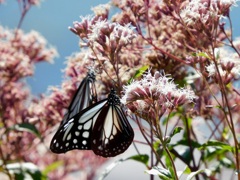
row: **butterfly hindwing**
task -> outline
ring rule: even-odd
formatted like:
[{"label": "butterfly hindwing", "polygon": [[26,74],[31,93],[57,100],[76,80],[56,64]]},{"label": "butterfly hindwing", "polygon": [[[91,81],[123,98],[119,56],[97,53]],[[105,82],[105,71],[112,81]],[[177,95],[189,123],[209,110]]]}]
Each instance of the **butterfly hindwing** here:
[{"label": "butterfly hindwing", "polygon": [[82,111],[74,116],[69,120],[62,124],[57,131],[52,140],[50,146],[51,151],[55,153],[64,153],[71,150],[75,149],[86,150],[90,150],[91,148],[91,142],[92,130],[97,117],[103,105],[106,104],[107,100],[102,100],[87,108]]},{"label": "butterfly hindwing", "polygon": [[132,142],[134,137],[134,133],[132,128],[127,119],[123,111],[120,106],[120,102],[118,97],[114,94],[110,94],[110,97],[108,98],[108,102],[102,109],[97,118],[92,131],[93,132],[91,138],[92,138],[91,143],[92,143],[91,147],[95,154],[105,157],[112,157],[122,153],[129,147]]}]

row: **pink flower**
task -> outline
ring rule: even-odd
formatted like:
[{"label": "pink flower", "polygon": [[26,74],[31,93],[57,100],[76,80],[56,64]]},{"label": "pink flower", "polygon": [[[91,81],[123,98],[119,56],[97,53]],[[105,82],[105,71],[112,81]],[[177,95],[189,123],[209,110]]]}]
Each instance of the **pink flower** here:
[{"label": "pink flower", "polygon": [[228,16],[230,6],[236,6],[236,4],[237,0],[227,0],[221,1],[213,0],[209,1],[201,0],[191,0],[193,1],[189,1],[185,7],[185,8],[182,9],[180,15],[184,21],[187,25],[193,25],[196,23],[202,22],[203,23],[214,21],[214,19],[218,19],[225,16]]},{"label": "pink flower", "polygon": [[98,48],[102,48],[101,49],[102,54],[105,51],[112,53],[119,49],[123,46],[125,46],[130,43],[132,39],[136,37],[136,35],[133,30],[135,29],[130,24],[122,25],[115,23],[110,22],[105,19],[102,19],[102,17],[92,17],[88,16],[86,17],[81,17],[82,21],[83,22],[74,22],[74,27],[69,29],[79,36],[84,42],[93,47],[99,50]]},{"label": "pink flower", "polygon": [[153,118],[155,120],[157,111],[157,116],[166,112],[167,109],[177,108],[177,107],[187,103],[193,102],[196,97],[193,91],[185,88],[177,88],[177,85],[173,83],[173,80],[169,77],[165,75],[158,72],[158,71],[154,73],[154,76],[151,75],[150,71],[148,71],[141,80],[134,81],[130,84],[124,87],[124,95],[120,101],[127,106],[132,112],[138,115],[143,118],[149,117],[149,119]]},{"label": "pink flower", "polygon": [[[209,77],[213,77],[217,82],[219,80],[219,75],[221,76],[222,79],[225,84],[227,84],[232,81],[238,79],[239,79],[240,71],[240,66],[239,59],[240,61],[238,54],[228,50],[229,49],[222,48],[218,48],[220,49],[216,49],[216,54],[215,56],[219,58],[217,59],[216,59],[218,64],[216,68],[216,66],[213,62],[206,66],[206,69],[208,73]],[[217,67],[218,69],[219,70],[217,72]],[[218,76],[218,72],[220,73],[219,74]]]}]

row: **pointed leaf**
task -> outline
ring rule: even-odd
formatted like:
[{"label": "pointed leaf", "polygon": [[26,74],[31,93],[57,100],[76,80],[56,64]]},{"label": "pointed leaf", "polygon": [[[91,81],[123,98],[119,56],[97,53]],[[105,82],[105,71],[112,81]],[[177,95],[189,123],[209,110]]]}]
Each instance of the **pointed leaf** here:
[{"label": "pointed leaf", "polygon": [[194,56],[204,57],[210,59],[207,53],[203,52],[200,52],[196,53],[192,53],[193,57]]},{"label": "pointed leaf", "polygon": [[187,162],[189,164],[191,162],[192,158],[191,157],[191,153],[190,148],[182,148],[182,149],[178,151],[179,155],[186,161],[183,162]]},{"label": "pointed leaf", "polygon": [[182,130],[184,129],[181,127],[175,127],[173,131],[170,136],[171,137],[172,137],[176,134],[180,133],[181,129]]},{"label": "pointed leaf", "polygon": [[122,162],[126,160],[122,159],[119,159],[119,160],[114,162],[108,166],[100,176],[98,179],[99,180],[103,180],[106,176],[107,178],[107,176],[112,170],[114,168],[118,165],[122,163]]},{"label": "pointed leaf", "polygon": [[216,148],[217,147],[222,149],[223,150],[229,151],[233,152],[234,150],[235,149],[231,146],[225,143],[218,141],[213,140],[211,141],[207,141],[209,142],[205,143],[198,148],[201,150],[206,149],[206,147],[210,147],[212,146]]},{"label": "pointed leaf", "polygon": [[190,144],[191,142],[191,146],[194,148],[198,148],[202,145],[200,144],[196,141],[191,140],[190,143],[189,140],[185,139],[183,139],[177,142],[178,143],[173,144],[173,146],[184,145],[188,147],[189,147],[189,142]]},{"label": "pointed leaf", "polygon": [[170,171],[164,168],[155,166],[151,169],[149,170],[144,171],[147,173],[153,175],[157,175],[161,177],[161,179],[166,180],[172,180],[174,179],[171,174]]},{"label": "pointed leaf", "polygon": [[205,169],[206,170],[201,169],[203,170],[200,170],[193,172],[189,174],[186,180],[191,180],[198,174],[203,173],[201,172],[206,172],[208,175],[207,170],[209,173],[209,170]]},{"label": "pointed leaf", "polygon": [[149,156],[145,154],[138,154],[140,155],[135,155],[130,157],[125,160],[127,160],[131,159],[142,163],[145,165],[147,165],[148,164]]},{"label": "pointed leaf", "polygon": [[144,66],[143,66],[137,70],[135,74],[134,74],[132,78],[130,78],[129,82],[128,80],[128,84],[129,84],[135,79],[141,76],[149,67],[150,66],[146,65]]},{"label": "pointed leaf", "polygon": [[63,165],[63,161],[57,161],[55,162],[54,162],[47,166],[45,168],[42,172],[43,175],[47,177],[48,173],[53,171],[57,169],[59,167]]},{"label": "pointed leaf", "polygon": [[23,123],[19,124],[16,124],[13,128],[14,130],[21,131],[29,132],[37,136],[37,137],[41,138],[41,136],[39,132],[36,127],[32,124],[28,123]]},{"label": "pointed leaf", "polygon": [[7,164],[6,167],[10,173],[15,175],[16,178],[20,180],[23,179],[23,180],[30,176],[35,180],[42,180],[43,178],[43,177],[40,171],[37,166],[32,163],[27,162],[25,163],[15,163]]}]

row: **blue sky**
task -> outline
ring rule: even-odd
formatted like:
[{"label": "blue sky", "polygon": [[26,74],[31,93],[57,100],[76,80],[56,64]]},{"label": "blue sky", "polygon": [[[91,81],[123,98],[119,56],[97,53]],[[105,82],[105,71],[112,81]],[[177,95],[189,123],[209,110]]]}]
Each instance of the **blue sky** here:
[{"label": "blue sky", "polygon": [[[70,55],[75,52],[79,51],[79,45],[78,47],[79,38],[70,31],[68,30],[68,26],[72,26],[72,22],[80,20],[79,16],[81,15],[84,16],[92,13],[91,8],[99,4],[99,1],[95,0],[88,1],[82,0],[61,1],[57,0],[46,0],[41,3],[39,7],[33,6],[27,14],[22,25],[22,29],[26,32],[29,32],[31,30],[35,30],[39,32],[47,39],[48,43],[57,48],[59,55],[59,57],[55,59],[55,64],[41,63],[36,66],[35,71],[35,76],[27,79],[34,94],[42,93],[46,92],[48,85],[60,85],[63,77],[62,70],[65,66],[66,57]],[[5,27],[12,28],[10,29],[16,28],[20,17],[20,12],[17,1],[6,0],[6,4],[0,5],[0,24]],[[101,0],[101,3],[107,3],[109,0]]]},{"label": "blue sky", "polygon": [[[62,71],[65,66],[66,57],[71,55],[73,53],[79,51],[79,45],[78,47],[79,38],[70,31],[68,30],[68,26],[72,26],[72,22],[80,20],[79,15],[84,16],[92,13],[91,8],[99,4],[99,2],[103,3],[103,4],[108,2],[108,0],[89,0],[91,1],[79,0],[63,1],[55,0],[46,0],[41,3],[39,7],[33,6],[30,10],[26,16],[22,25],[22,29],[26,32],[28,32],[33,29],[41,33],[48,41],[48,43],[57,48],[59,55],[59,57],[55,59],[55,64],[41,63],[36,66],[35,71],[35,76],[28,78],[28,82],[32,90],[33,94],[43,93],[47,91],[48,86],[56,85],[60,85],[63,77]],[[20,12],[19,7],[17,1],[6,0],[6,4],[0,5],[0,24],[5,27],[13,29],[17,26],[20,16]],[[236,36],[240,36],[240,29],[238,17],[239,17],[239,7],[233,7],[231,12],[232,18],[233,16],[234,34]]]}]

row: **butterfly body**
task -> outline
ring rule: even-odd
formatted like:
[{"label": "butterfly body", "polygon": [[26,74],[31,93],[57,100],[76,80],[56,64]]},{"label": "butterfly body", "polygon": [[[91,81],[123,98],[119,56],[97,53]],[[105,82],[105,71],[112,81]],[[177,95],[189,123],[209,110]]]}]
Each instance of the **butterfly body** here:
[{"label": "butterfly body", "polygon": [[88,150],[92,150],[96,154],[105,157],[112,157],[124,152],[129,146],[133,140],[134,134],[133,130],[126,117],[121,107],[121,104],[118,96],[116,95],[114,90],[112,90],[107,99],[102,100],[92,105],[78,113],[68,120],[61,125],[51,141],[50,149],[55,153],[64,153],[71,150],[75,149]]}]

